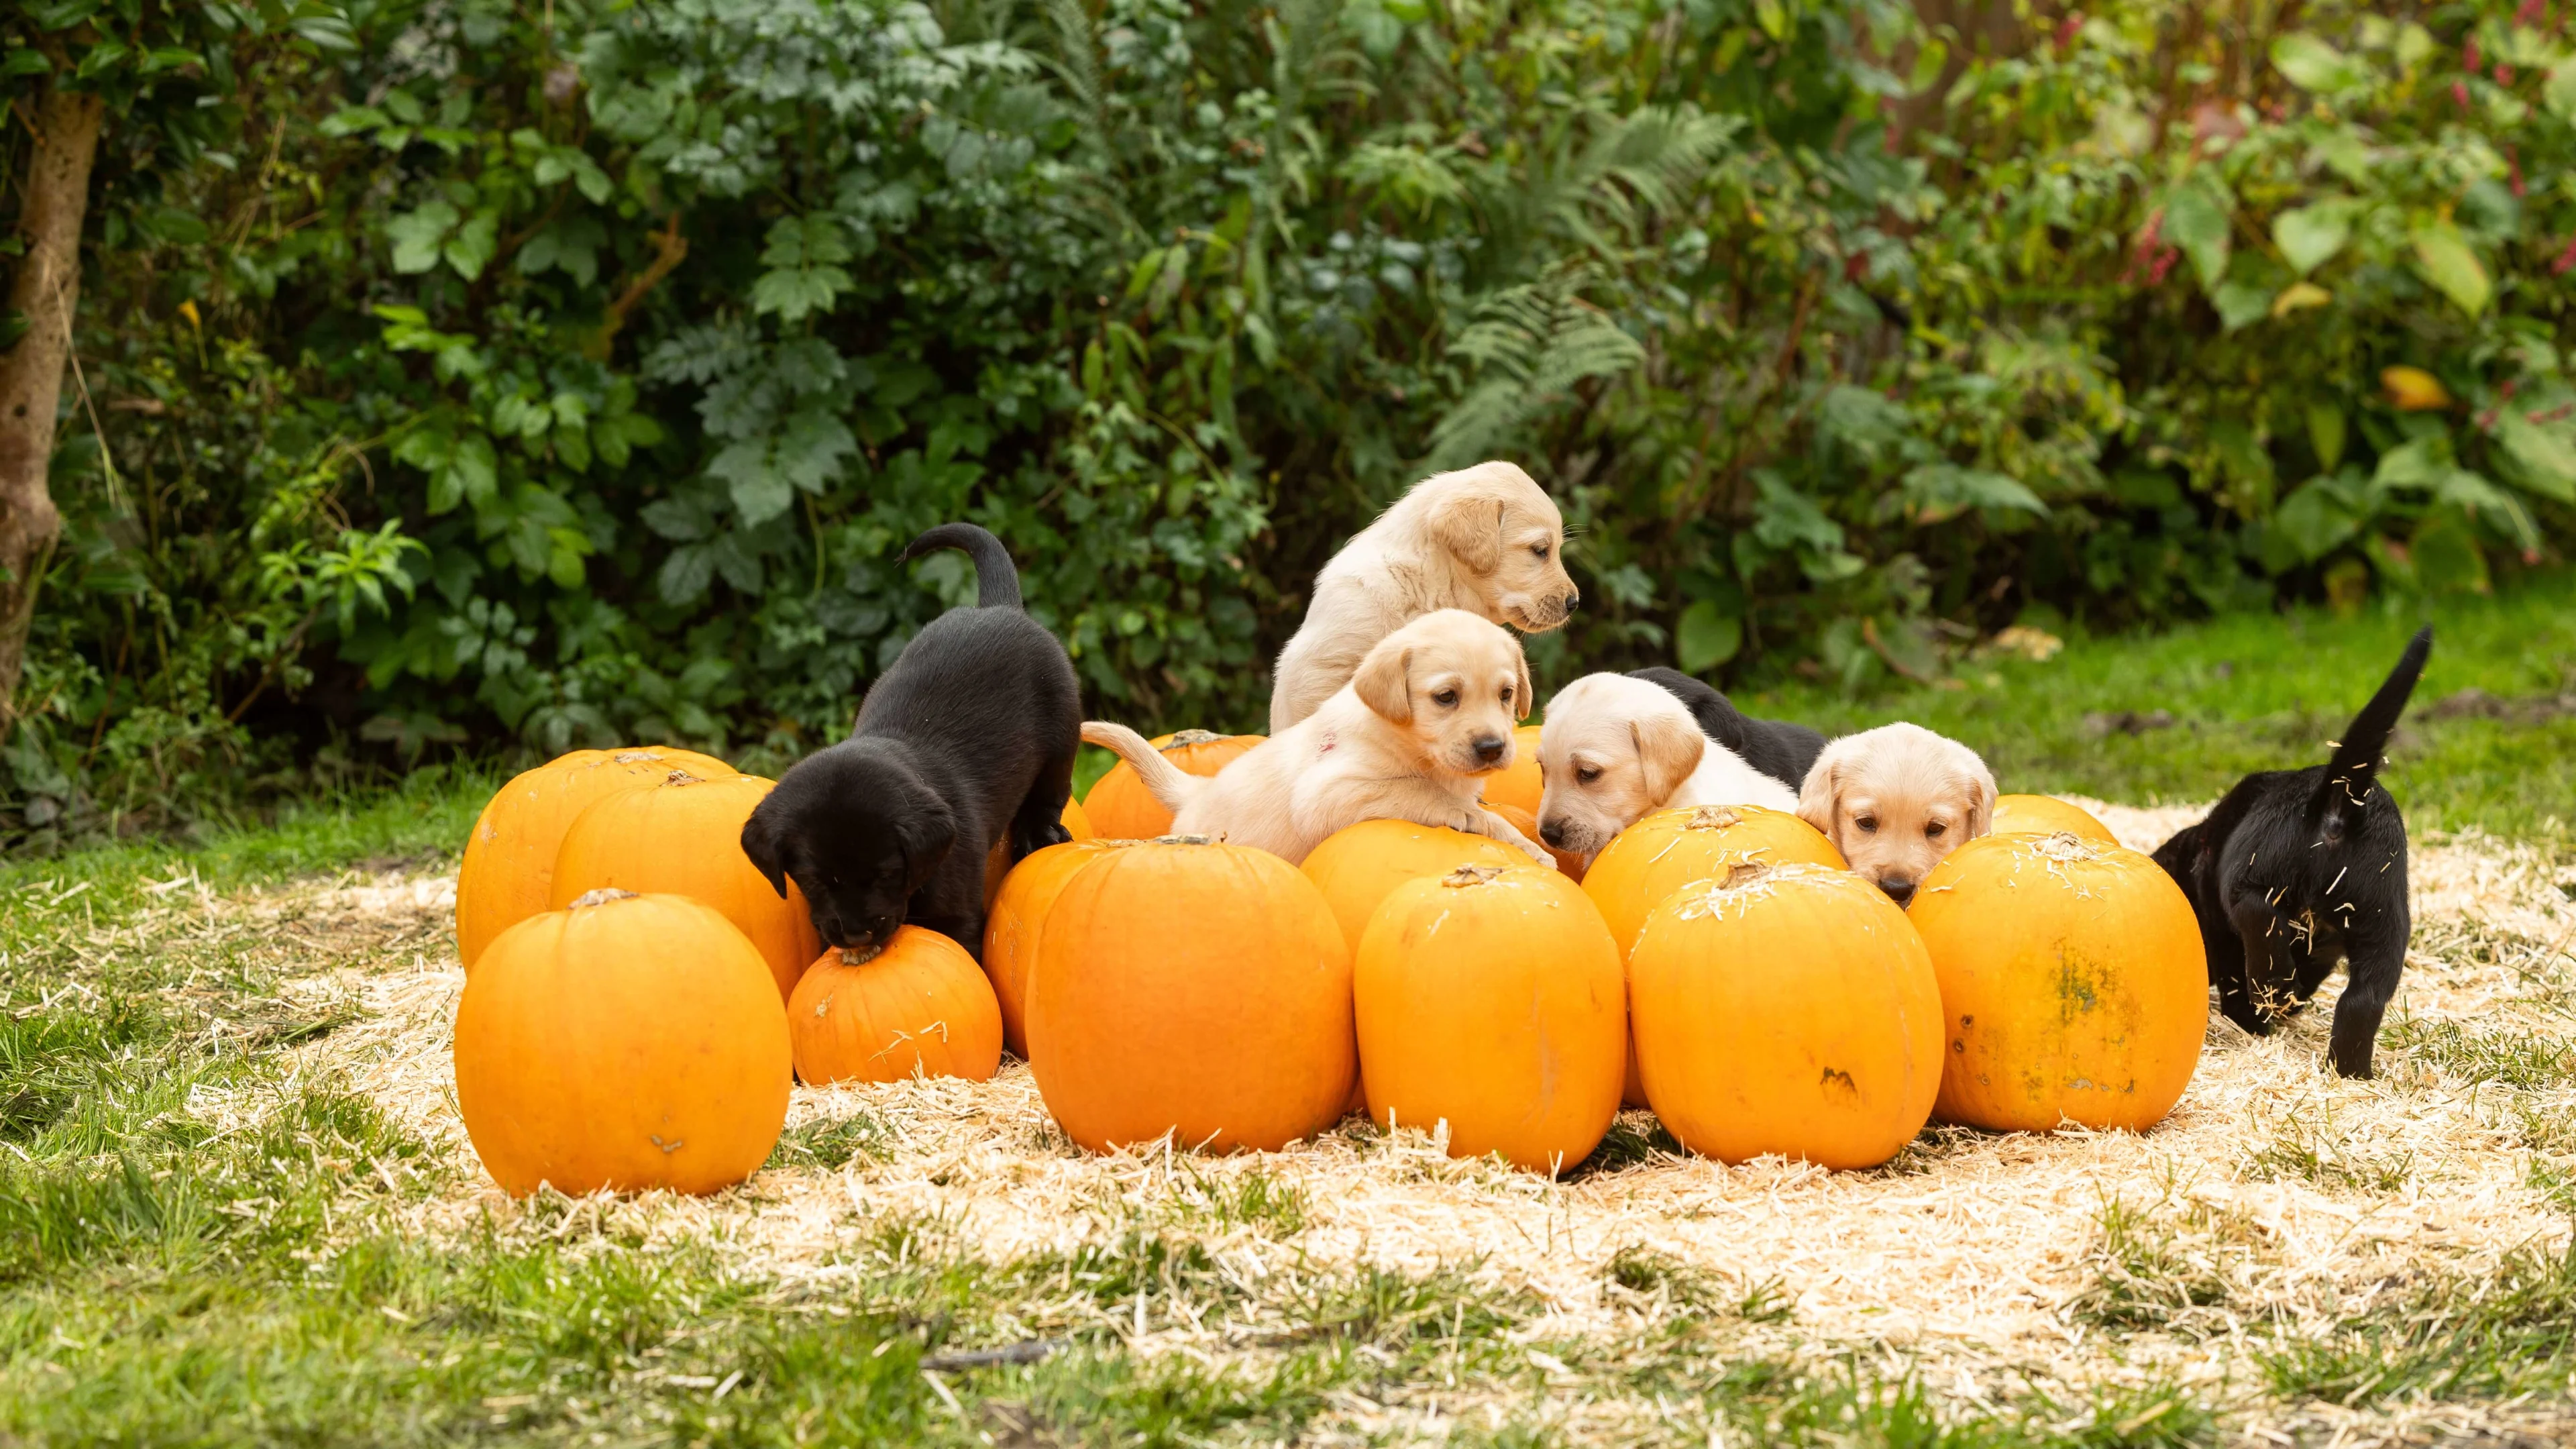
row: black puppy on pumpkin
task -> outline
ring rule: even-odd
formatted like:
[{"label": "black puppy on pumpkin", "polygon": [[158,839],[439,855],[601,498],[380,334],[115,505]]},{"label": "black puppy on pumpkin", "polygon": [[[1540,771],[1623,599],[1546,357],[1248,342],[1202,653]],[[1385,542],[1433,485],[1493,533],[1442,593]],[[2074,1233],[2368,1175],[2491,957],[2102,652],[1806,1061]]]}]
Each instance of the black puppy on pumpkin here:
[{"label": "black puppy on pumpkin", "polygon": [[820,751],[789,769],[746,822],[740,842],[749,858],[783,896],[792,876],[807,895],[817,932],[830,945],[867,954],[882,949],[905,921],[938,931],[980,957],[986,908],[984,869],[995,844],[1008,841],[1008,862],[1069,838],[1060,821],[1069,792],[1081,721],[1077,679],[1063,645],[1023,612],[1016,569],[1000,541],[981,527],[953,522],[926,531],[904,551],[899,562],[942,548],[959,548],[973,559],[978,575],[978,605],[949,611],[922,629],[866,695],[849,740]]},{"label": "black puppy on pumpkin", "polygon": [[2376,1033],[2399,982],[2412,925],[2407,898],[2407,837],[2400,807],[2377,778],[2385,747],[2429,655],[2432,629],[2415,635],[2392,673],[2352,723],[2325,766],[2250,774],[2200,822],[2169,839],[2154,855],[2192,902],[2224,1014],[2251,1033],[2265,1035],[2305,1005],[2339,960],[2348,961],[2348,981],[2332,1024],[2330,1055],[2338,1074],[2370,1078]]}]

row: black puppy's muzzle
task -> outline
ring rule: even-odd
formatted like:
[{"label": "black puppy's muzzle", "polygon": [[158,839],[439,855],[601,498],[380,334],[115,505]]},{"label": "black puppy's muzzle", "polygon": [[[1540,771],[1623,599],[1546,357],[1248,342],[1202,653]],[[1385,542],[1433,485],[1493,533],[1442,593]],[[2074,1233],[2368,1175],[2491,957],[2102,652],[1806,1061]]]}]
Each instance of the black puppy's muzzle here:
[{"label": "black puppy's muzzle", "polygon": [[1881,890],[1901,907],[1908,906],[1916,892],[1917,886],[1916,882],[1899,879],[1888,878],[1877,881]]}]

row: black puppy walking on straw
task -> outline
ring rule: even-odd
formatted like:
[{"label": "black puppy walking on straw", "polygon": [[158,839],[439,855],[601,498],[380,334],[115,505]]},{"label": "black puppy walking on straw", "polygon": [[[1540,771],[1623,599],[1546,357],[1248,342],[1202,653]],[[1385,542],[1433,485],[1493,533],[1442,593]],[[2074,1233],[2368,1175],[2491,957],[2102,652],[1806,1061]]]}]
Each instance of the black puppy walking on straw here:
[{"label": "black puppy walking on straw", "polygon": [[783,896],[791,876],[806,893],[817,932],[830,945],[866,955],[882,949],[906,920],[939,932],[980,957],[985,913],[984,874],[988,852],[1007,839],[1009,862],[1069,837],[1060,822],[1079,745],[1080,709],[1076,676],[1063,645],[1023,611],[1016,568],[1000,541],[981,527],[954,522],[927,530],[902,553],[899,563],[945,547],[963,550],[975,562],[978,606],[950,610],[921,630],[867,693],[850,737],[791,767],[745,823],[741,848]]},{"label": "black puppy walking on straw", "polygon": [[2326,766],[2249,774],[2202,821],[2172,837],[2154,855],[2192,902],[2224,1014],[2251,1033],[2264,1035],[2304,1006],[2339,960],[2348,961],[2348,981],[2332,1021],[2330,1057],[2339,1075],[2370,1078],[2377,1029],[2398,985],[2411,929],[2407,892],[2407,836],[2399,806],[2377,777],[2387,742],[2422,672],[2433,638],[2429,625],[2414,636],[2391,674],[2349,727]]}]

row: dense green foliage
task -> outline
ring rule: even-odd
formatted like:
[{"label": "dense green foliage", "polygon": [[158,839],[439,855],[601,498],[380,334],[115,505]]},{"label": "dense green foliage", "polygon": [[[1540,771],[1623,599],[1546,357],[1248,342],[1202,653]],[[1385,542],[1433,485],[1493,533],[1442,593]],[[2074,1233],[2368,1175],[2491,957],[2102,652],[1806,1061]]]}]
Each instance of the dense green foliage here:
[{"label": "dense green foliage", "polygon": [[[225,79],[185,160],[111,133],[56,491],[70,520],[0,779],[0,805],[41,834],[461,744],[675,737],[774,765],[844,728],[856,693],[925,616],[972,590],[961,559],[889,567],[912,531],[965,515],[1012,543],[1036,612],[1072,645],[1095,710],[1146,723],[1249,723],[1310,575],[1342,535],[1426,470],[1489,455],[1519,459],[1569,506],[1584,615],[1532,650],[1544,676],[1666,658],[1741,682],[1801,667],[1842,690],[1942,671],[1959,643],[2031,612],[2109,628],[2308,595],[2355,604],[2482,586],[2576,537],[2576,393],[2563,373],[2576,201],[2576,82],[2560,14],[2538,3],[2299,9],[2293,31],[2144,0],[2089,11],[1935,85],[1951,43],[1896,6],[1782,0],[1424,6],[1417,0],[1055,4],[361,0],[339,7],[356,45],[283,48]],[[2386,366],[2426,369],[2457,404],[2400,413],[2382,391]]]}]

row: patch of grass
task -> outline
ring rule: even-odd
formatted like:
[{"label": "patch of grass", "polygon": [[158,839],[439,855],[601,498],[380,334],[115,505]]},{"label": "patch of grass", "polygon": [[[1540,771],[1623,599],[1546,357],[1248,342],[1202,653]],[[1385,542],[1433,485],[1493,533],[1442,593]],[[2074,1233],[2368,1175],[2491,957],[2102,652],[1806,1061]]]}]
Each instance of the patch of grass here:
[{"label": "patch of grass", "polygon": [[2230,1260],[2250,1256],[2251,1226],[2198,1201],[2186,1199],[2169,1211],[2141,1207],[2113,1198],[2096,1214],[2100,1236],[2090,1253],[2095,1279],[2073,1302],[2078,1315],[2105,1328],[2197,1332],[2208,1310],[2227,1303],[2230,1293],[2227,1272]]},{"label": "patch of grass", "polygon": [[2377,1195],[2391,1194],[2403,1188],[2413,1174],[2412,1154],[2387,1152],[2354,1141],[2349,1133],[2336,1131],[2330,1113],[2320,1104],[2313,1103],[2283,1120],[2274,1136],[2251,1155],[2247,1169],[2258,1179],[2281,1181],[2302,1180],[2325,1186]]},{"label": "patch of grass", "polygon": [[2461,1084],[2490,1082],[2519,1090],[2544,1090],[2576,1084],[2576,1041],[2519,1028],[2481,1028],[2454,1020],[2401,1017],[2384,1030],[2382,1040],[2402,1053],[2408,1061]]},{"label": "patch of grass", "polygon": [[2576,1369],[2576,1243],[2555,1254],[2530,1249],[2507,1256],[2492,1273],[2448,1272],[2423,1278],[2386,1305],[2342,1322],[2333,1332],[2259,1355],[2259,1365],[2273,1391],[2284,1398],[2324,1400],[2351,1407],[2411,1395],[2440,1400],[2498,1400],[2529,1394],[2564,1394]]},{"label": "patch of grass", "polygon": [[836,1172],[859,1160],[883,1161],[892,1147],[892,1134],[881,1120],[862,1109],[839,1117],[814,1119],[783,1131],[766,1165],[775,1168],[808,1168]]},{"label": "patch of grass", "polygon": [[1569,1182],[1600,1173],[1617,1172],[1652,1160],[1658,1156],[1678,1158],[1687,1156],[1687,1149],[1656,1119],[1647,1113],[1623,1111],[1614,1121],[1598,1145],[1582,1162],[1573,1166],[1561,1176]]},{"label": "patch of grass", "polygon": [[1182,1169],[1189,1187],[1173,1200],[1169,1216],[1179,1225],[1202,1225],[1219,1232],[1242,1227],[1267,1237],[1290,1238],[1306,1229],[1310,1203],[1302,1185],[1258,1169],[1229,1173],[1200,1173],[1195,1165],[1184,1163]]},{"label": "patch of grass", "polygon": [[1794,1297],[1776,1276],[1738,1288],[1721,1277],[1648,1247],[1632,1244],[1617,1250],[1604,1266],[1602,1276],[1613,1293],[1623,1293],[1635,1299],[1660,1302],[1683,1312],[1719,1315],[1747,1323],[1774,1324],[1789,1322],[1794,1313]]}]

